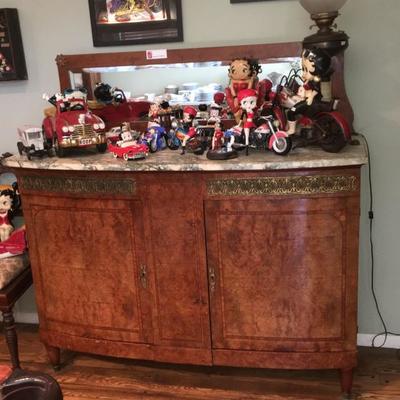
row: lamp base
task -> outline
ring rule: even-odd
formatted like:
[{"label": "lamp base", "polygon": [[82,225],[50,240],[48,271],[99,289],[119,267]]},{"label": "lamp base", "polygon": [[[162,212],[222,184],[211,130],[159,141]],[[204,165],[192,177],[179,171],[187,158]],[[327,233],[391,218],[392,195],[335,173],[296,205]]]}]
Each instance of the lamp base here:
[{"label": "lamp base", "polygon": [[318,32],[303,39],[303,48],[322,48],[326,50],[331,56],[335,55],[340,52],[345,50],[349,44],[349,37],[345,32],[341,31],[333,31],[331,30],[326,32]]},{"label": "lamp base", "polygon": [[324,12],[311,14],[311,18],[316,24],[319,29],[318,32],[305,38],[303,41],[303,47],[308,48],[316,47],[325,49],[332,56],[341,51],[344,51],[348,46],[348,41],[349,37],[342,31],[336,31],[331,28],[337,25],[333,25],[334,21],[339,15],[338,11],[332,11],[330,12]]}]

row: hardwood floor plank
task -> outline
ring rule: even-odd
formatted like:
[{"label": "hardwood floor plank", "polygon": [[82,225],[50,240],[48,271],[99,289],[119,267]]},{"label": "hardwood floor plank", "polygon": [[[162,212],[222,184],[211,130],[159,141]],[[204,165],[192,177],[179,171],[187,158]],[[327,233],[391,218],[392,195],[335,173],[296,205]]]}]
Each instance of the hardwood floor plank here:
[{"label": "hardwood floor plank", "polygon": [[[65,400],[243,400],[341,400],[339,376],[337,371],[291,371],[218,367],[204,367],[166,364],[67,352],[63,352],[64,368],[56,372],[49,366],[45,349],[39,340],[36,326],[18,326],[20,356],[22,365],[25,369],[45,372],[55,377],[62,387]],[[354,382],[353,400],[400,400],[400,361],[396,350],[359,348],[359,366],[355,373]],[[7,348],[4,338],[0,343],[0,363],[10,363]]]}]

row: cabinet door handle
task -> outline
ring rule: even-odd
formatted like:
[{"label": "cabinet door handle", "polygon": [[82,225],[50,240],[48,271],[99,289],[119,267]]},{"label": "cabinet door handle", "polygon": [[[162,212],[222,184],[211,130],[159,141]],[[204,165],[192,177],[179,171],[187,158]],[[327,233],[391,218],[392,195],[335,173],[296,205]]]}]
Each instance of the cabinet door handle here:
[{"label": "cabinet door handle", "polygon": [[209,282],[210,292],[214,292],[215,288],[216,280],[214,268],[210,267],[209,270]]},{"label": "cabinet door handle", "polygon": [[140,282],[143,288],[146,289],[147,287],[147,269],[146,265],[142,264],[140,267],[139,278],[140,278]]}]

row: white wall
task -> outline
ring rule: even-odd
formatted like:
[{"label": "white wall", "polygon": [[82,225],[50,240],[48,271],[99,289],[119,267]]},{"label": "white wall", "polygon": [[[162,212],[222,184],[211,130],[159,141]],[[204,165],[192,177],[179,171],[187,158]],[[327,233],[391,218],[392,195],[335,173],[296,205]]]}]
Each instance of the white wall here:
[{"label": "white wall", "polygon": [[[41,96],[43,92],[54,93],[58,88],[57,68],[54,59],[59,52],[65,54],[138,50],[146,48],[177,48],[237,44],[297,41],[309,34],[308,27],[311,23],[307,14],[295,0],[269,1],[231,5],[228,0],[183,0],[184,42],[164,45],[130,46],[107,48],[93,48],[87,0],[0,0],[0,7],[13,7],[19,10],[29,76],[28,82],[0,82],[0,109],[1,133],[0,152],[15,151],[15,132],[18,125],[25,123],[40,123],[44,106]],[[384,316],[391,330],[400,332],[400,313],[398,307],[400,296],[400,274],[397,250],[400,234],[400,189],[398,171],[400,136],[400,76],[398,72],[400,66],[398,17],[400,13],[400,0],[348,0],[337,23],[351,37],[350,46],[346,53],[346,82],[348,93],[355,111],[355,128],[366,135],[371,145],[375,207],[376,288]],[[366,210],[368,195],[364,167],[363,204],[361,220],[359,314],[359,328],[361,332],[372,333],[381,330],[370,293],[370,268],[367,217]],[[19,310],[27,312],[34,310],[32,292],[20,303]]]}]

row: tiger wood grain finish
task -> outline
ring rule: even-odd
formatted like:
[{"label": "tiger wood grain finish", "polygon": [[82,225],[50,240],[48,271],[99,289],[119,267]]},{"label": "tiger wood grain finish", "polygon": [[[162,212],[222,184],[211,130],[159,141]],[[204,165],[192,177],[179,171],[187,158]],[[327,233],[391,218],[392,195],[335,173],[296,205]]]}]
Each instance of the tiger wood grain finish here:
[{"label": "tiger wood grain finish", "polygon": [[[59,348],[107,355],[181,363],[301,369],[318,368],[341,369],[343,390],[349,392],[351,385],[351,370],[356,364],[356,330],[359,200],[359,166],[313,170],[245,172],[82,172],[15,170],[20,184],[31,254],[31,260],[39,313],[41,339],[48,347],[53,364]],[[113,191],[107,182],[133,182],[134,191]],[[101,193],[91,193],[85,186],[85,178],[93,189],[93,180],[104,182]],[[268,192],[271,186],[269,180],[285,182],[285,192]],[[57,179],[57,185],[44,187],[36,184],[52,177]],[[218,191],[209,188],[222,187],[218,182],[229,179],[229,190]],[[80,190],[63,190],[63,180],[66,185]],[[232,190],[236,182],[241,190]],[[256,179],[264,183],[252,185]]]},{"label": "tiger wood grain finish", "polygon": [[144,233],[148,246],[150,263],[151,267],[154,298],[153,310],[155,315],[153,320],[155,333],[154,343],[160,346],[200,348],[203,355],[208,354],[208,363],[211,363],[207,278],[205,252],[204,221],[202,206],[202,186],[194,183],[191,175],[176,177],[172,175],[162,175],[150,180],[144,179],[142,183],[146,187],[145,208],[146,229]]},{"label": "tiger wood grain finish", "polygon": [[347,315],[355,311],[344,306],[356,289],[347,277],[349,252],[358,248],[353,238],[357,236],[358,207],[356,198],[337,198],[327,198],[299,200],[295,199],[263,200],[265,199],[207,201],[206,208],[209,269],[214,269],[217,283],[212,294],[213,347],[223,349],[274,351],[335,351],[355,348],[353,325],[347,326]]}]

